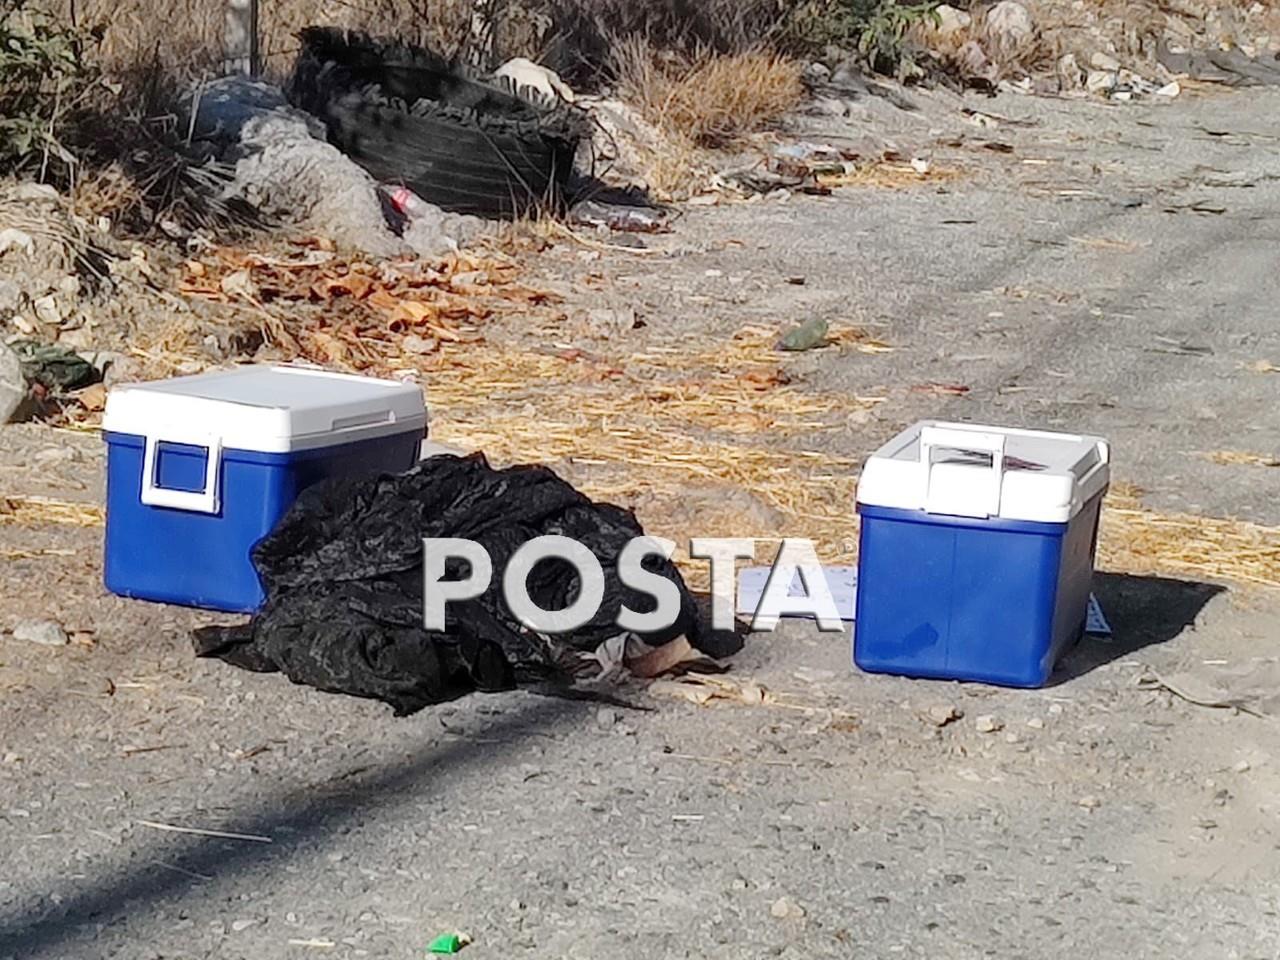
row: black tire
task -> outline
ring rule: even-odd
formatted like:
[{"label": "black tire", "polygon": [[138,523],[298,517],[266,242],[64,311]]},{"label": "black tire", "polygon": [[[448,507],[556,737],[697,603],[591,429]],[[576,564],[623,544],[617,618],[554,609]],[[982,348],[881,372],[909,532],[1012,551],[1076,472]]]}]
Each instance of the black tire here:
[{"label": "black tire", "polygon": [[381,182],[403,184],[428,201],[450,211],[492,217],[512,218],[537,209],[560,206],[578,142],[588,126],[578,110],[504,84],[483,81],[426,50],[328,28],[308,28],[302,32],[302,48],[286,93],[293,104],[319,117],[325,124],[330,140]]}]

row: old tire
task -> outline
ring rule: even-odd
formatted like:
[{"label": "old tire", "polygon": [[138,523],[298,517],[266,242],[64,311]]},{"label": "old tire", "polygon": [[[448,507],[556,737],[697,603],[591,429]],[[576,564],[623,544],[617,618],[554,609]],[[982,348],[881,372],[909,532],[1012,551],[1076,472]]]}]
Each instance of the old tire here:
[{"label": "old tire", "polygon": [[560,204],[586,122],[577,110],[501,83],[482,80],[422,49],[325,28],[309,28],[302,33],[303,46],[287,90],[291,102],[323,120],[330,140],[381,182],[403,184],[431,203],[458,213],[509,218]]}]

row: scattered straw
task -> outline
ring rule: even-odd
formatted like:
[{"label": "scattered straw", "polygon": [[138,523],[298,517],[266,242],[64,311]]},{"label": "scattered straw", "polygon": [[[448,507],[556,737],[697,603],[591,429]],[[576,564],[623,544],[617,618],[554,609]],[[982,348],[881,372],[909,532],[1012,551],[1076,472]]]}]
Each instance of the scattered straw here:
[{"label": "scattered straw", "polygon": [[41,548],[36,550],[0,548],[0,557],[7,561],[27,560],[53,556],[60,557],[74,556],[76,551],[64,549]]},{"label": "scattered straw", "polygon": [[1199,453],[1198,456],[1215,464],[1224,465],[1274,467],[1280,466],[1280,459],[1270,456],[1247,452],[1222,450],[1209,452]]},{"label": "scattered straw", "polygon": [[0,524],[15,524],[28,525],[53,524],[89,527],[102,525],[105,514],[104,509],[95,504],[61,500],[37,496],[3,495],[0,499]]},{"label": "scattered straw", "polygon": [[1104,509],[1099,549],[1100,566],[1127,573],[1188,575],[1199,578],[1280,587],[1280,529],[1232,519],[1210,518],[1183,514],[1163,515],[1143,510],[1111,506]]},{"label": "scattered straw", "polygon": [[1280,372],[1280,365],[1277,365],[1267,360],[1259,360],[1244,365],[1245,369],[1255,373],[1265,374],[1276,373]]},{"label": "scattered straw", "polygon": [[964,176],[964,172],[956,168],[932,165],[922,172],[908,163],[880,160],[856,165],[851,171],[835,174],[820,174],[817,178],[819,184],[832,189],[844,187],[871,187],[887,189],[900,189],[930,183],[948,182],[960,179]]}]

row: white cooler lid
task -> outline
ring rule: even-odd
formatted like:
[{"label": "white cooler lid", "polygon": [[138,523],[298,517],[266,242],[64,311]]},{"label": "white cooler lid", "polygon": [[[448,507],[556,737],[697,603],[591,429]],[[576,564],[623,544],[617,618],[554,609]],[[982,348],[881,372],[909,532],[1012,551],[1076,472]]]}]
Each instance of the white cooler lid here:
[{"label": "white cooler lid", "polygon": [[864,505],[925,511],[932,514],[1042,522],[1066,522],[1109,484],[1109,444],[1100,437],[923,420],[897,435],[871,456],[864,468],[857,489],[857,502]]},{"label": "white cooler lid", "polygon": [[416,384],[332,372],[313,367],[280,365],[253,365],[154,382],[120,385],[109,392],[103,422],[104,431],[139,435],[156,440],[208,446],[212,438],[222,447],[263,452],[286,452],[330,446],[426,428],[426,413],[422,389]]}]

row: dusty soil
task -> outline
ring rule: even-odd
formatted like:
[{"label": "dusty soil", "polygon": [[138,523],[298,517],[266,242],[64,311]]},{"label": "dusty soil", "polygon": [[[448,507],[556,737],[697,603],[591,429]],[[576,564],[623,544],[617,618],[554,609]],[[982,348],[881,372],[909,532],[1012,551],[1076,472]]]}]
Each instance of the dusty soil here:
[{"label": "dusty soil", "polygon": [[[111,598],[100,587],[100,528],[0,522],[4,618],[54,618],[75,635],[58,649],[0,638],[0,957],[241,958],[411,956],[446,929],[471,933],[467,956],[490,957],[1275,956],[1280,937],[1280,730],[1273,719],[1196,705],[1136,681],[1221,660],[1240,667],[1275,659],[1276,594],[1270,590],[1118,568],[1098,580],[1116,635],[1082,642],[1046,690],[1022,691],[867,676],[850,668],[848,638],[794,623],[749,641],[729,676],[766,684],[780,703],[698,706],[627,692],[644,710],[605,709],[517,694],[473,698],[396,721],[381,705],[323,694],[191,658],[186,631],[209,615]],[[1113,439],[1118,479],[1144,487],[1148,507],[1280,524],[1280,470],[1215,464],[1196,455],[1225,448],[1276,454],[1275,378],[1249,365],[1280,358],[1274,245],[1280,208],[1272,94],[1247,93],[1150,106],[919,96],[915,112],[875,103],[850,120],[815,120],[808,136],[890,137],[958,177],[686,211],[673,233],[638,253],[561,240],[529,262],[531,275],[564,291],[563,320],[506,317],[484,331],[490,345],[569,358],[712,350],[748,326],[776,330],[813,314],[863,328],[894,349],[884,354],[827,347],[780,362],[797,392],[884,399],[827,410],[817,427],[751,433],[737,440],[780,451],[808,447],[828,456],[834,484],[891,432],[923,414],[1098,432]],[[99,502],[103,455],[94,435],[23,424],[0,429],[0,493]],[[670,471],[637,467],[626,494],[658,532],[699,533],[701,510],[729,492],[718,476],[697,480],[685,505],[665,493]],[[438,434],[461,444],[500,420],[560,410],[533,384],[460,406],[432,405]],[[749,491],[730,508],[791,530],[783,510]],[[617,474],[565,454],[554,465],[586,486]],[[163,831],[148,822],[231,832],[256,839],[215,839]],[[643,325],[603,323],[588,310],[634,308]],[[956,706],[965,717],[939,728],[927,715],[934,705]],[[979,127],[961,106],[1002,118]],[[693,428],[674,423],[652,445]]]}]

